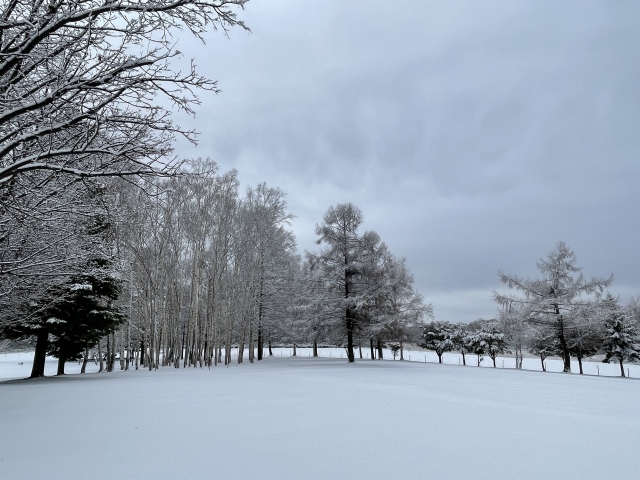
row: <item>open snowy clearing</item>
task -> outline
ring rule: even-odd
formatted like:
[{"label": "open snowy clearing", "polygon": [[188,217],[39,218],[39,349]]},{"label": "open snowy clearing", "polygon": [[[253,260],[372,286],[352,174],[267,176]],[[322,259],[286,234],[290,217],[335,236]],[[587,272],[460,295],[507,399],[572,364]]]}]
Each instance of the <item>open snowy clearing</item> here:
[{"label": "open snowy clearing", "polygon": [[553,479],[637,478],[640,382],[636,380],[393,361],[359,361],[350,366],[344,359],[273,357],[259,363],[208,369],[163,368],[152,373],[146,370],[11,381],[0,384],[0,477],[9,479],[160,478],[326,478]]},{"label": "open snowy clearing", "polygon": [[[16,352],[14,353],[0,353],[0,381],[28,378],[31,372],[34,352]],[[583,365],[584,375],[620,376],[620,366],[616,363],[608,364],[596,361],[590,361],[584,360]],[[406,362],[438,363],[437,353],[430,351],[422,351],[406,349],[404,355]],[[319,356],[323,358],[346,359],[345,348],[319,348]],[[545,360],[547,372],[562,372],[563,366],[562,360],[554,357]],[[526,358],[522,359],[524,370],[542,371],[540,358]],[[443,364],[462,365],[462,356],[456,352],[448,352],[443,355]],[[511,356],[496,358],[496,368],[515,368],[515,359]],[[45,376],[55,376],[57,369],[57,358],[47,357],[45,367]],[[640,378],[640,364],[625,364],[625,374],[633,378]],[[293,352],[293,348],[273,348],[274,356],[279,358],[290,357]],[[81,365],[76,362],[67,362],[65,369],[66,374],[80,374]],[[312,348],[297,348],[297,355],[301,357],[312,357]],[[477,355],[467,354],[466,359],[467,366],[477,366]],[[93,362],[89,362],[86,369],[87,373],[97,373],[100,367]],[[493,368],[493,363],[489,357],[483,356],[480,367]],[[391,350],[384,348],[384,360],[393,360],[393,355]],[[579,366],[577,360],[572,360],[572,372],[579,373]],[[363,359],[369,359],[369,351],[363,348]],[[232,353],[233,362],[237,360],[236,349]],[[119,363],[117,359],[115,368],[120,369]],[[359,360],[359,354],[356,349],[356,359]],[[245,353],[245,363],[247,360],[247,353]]]}]

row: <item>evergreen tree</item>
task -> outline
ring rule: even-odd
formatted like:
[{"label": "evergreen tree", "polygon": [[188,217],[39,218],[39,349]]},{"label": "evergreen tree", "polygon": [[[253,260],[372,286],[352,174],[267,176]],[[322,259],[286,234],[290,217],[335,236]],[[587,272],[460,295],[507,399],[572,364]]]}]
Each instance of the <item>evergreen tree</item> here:
[{"label": "evergreen tree", "polygon": [[460,352],[462,356],[463,365],[467,366],[466,365],[466,354],[470,353],[468,342],[469,334],[467,330],[467,325],[462,323],[457,323],[454,327],[453,337],[454,349]]},{"label": "evergreen tree", "polygon": [[456,335],[454,326],[446,322],[433,321],[425,325],[422,336],[423,340],[420,346],[423,348],[434,351],[438,354],[439,363],[442,363],[442,357],[445,352],[452,351],[455,347],[455,341]]},{"label": "evergreen tree", "polygon": [[64,374],[64,361],[74,358],[86,347],[95,344],[97,340],[116,327],[122,316],[112,303],[117,299],[120,287],[116,275],[111,250],[112,244],[110,240],[111,225],[105,216],[97,215],[77,224],[77,229],[85,263],[78,267],[79,273],[60,275],[55,280],[48,280],[44,289],[35,280],[32,284],[24,284],[24,294],[15,297],[22,299],[16,307],[15,319],[0,325],[0,333],[4,338],[19,339],[36,339],[34,360],[31,377],[43,377],[47,352],[59,358],[58,374]]},{"label": "evergreen tree", "polygon": [[605,318],[604,327],[605,331],[603,345],[603,349],[605,356],[604,362],[608,363],[612,360],[617,360],[620,366],[621,376],[625,377],[623,362],[628,361],[640,360],[640,332],[637,326],[625,311],[620,307],[618,299],[614,297],[608,292],[602,303],[603,313]]},{"label": "evergreen tree", "polygon": [[120,282],[98,269],[94,272],[75,278],[69,283],[59,287],[59,299],[47,310],[50,317],[47,321],[51,340],[48,346],[48,354],[58,358],[58,375],[64,374],[64,365],[66,361],[77,359],[85,348],[90,348],[106,335],[113,332],[125,317],[122,308],[115,306],[114,302],[120,293]]},{"label": "evergreen tree", "polygon": [[475,334],[480,344],[484,344],[484,352],[492,358],[494,369],[496,366],[496,357],[505,354],[510,353],[504,333],[500,331],[499,327],[493,322],[488,322],[479,330]]}]

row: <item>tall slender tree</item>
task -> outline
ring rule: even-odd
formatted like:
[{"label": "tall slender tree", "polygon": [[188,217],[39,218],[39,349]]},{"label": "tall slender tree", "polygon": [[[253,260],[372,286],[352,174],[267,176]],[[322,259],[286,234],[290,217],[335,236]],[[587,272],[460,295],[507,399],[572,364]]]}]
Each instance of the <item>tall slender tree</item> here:
[{"label": "tall slender tree", "polygon": [[571,372],[571,355],[566,333],[567,325],[571,318],[571,311],[576,304],[581,304],[587,301],[587,296],[604,290],[613,281],[613,276],[606,279],[594,277],[587,281],[580,272],[581,268],[577,266],[577,257],[563,242],[559,242],[546,258],[539,260],[536,264],[542,276],[537,279],[526,279],[502,272],[498,273],[500,280],[508,286],[522,292],[522,296],[511,294],[505,294],[494,292],[494,300],[504,307],[508,309],[513,305],[522,309],[526,318],[532,323],[553,323],[562,351],[564,372]]}]

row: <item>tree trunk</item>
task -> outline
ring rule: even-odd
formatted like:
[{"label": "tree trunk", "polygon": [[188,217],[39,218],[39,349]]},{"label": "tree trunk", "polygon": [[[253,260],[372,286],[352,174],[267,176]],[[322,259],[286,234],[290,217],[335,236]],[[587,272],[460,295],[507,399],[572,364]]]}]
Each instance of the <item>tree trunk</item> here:
[{"label": "tree trunk", "polygon": [[540,356],[541,361],[542,371],[545,372],[546,370],[546,368],[544,362],[544,357],[542,356]]},{"label": "tree trunk", "polygon": [[466,360],[465,353],[461,352],[463,364],[463,366],[466,366]]},{"label": "tree trunk", "polygon": [[45,364],[46,358],[46,352],[48,344],[48,333],[43,329],[40,330],[37,336],[36,346],[31,374],[29,378],[44,377]]},{"label": "tree trunk", "polygon": [[268,344],[269,356],[273,356],[271,341],[270,339],[268,342]]},{"label": "tree trunk", "polygon": [[240,364],[243,362],[244,345],[244,341],[243,339],[240,343],[239,341],[237,352],[238,352],[237,359],[237,363]]},{"label": "tree trunk", "polygon": [[297,352],[296,345],[294,342],[293,347],[293,355],[294,357],[297,356]]},{"label": "tree trunk", "polygon": [[373,338],[370,338],[370,346],[371,356],[371,360],[375,360],[375,356],[374,345]]},{"label": "tree trunk", "polygon": [[577,359],[578,359],[579,367],[579,372],[582,376],[583,372],[582,357],[580,356],[578,356]]},{"label": "tree trunk", "polygon": [[403,351],[403,343],[402,341],[398,343],[400,343],[400,360],[404,360]]},{"label": "tree trunk", "polygon": [[380,339],[377,339],[377,345],[378,355],[378,359],[381,360],[383,359],[383,350],[382,343]]},{"label": "tree trunk", "polygon": [[496,357],[494,356],[495,357],[491,357],[493,362],[493,367],[496,368]]},{"label": "tree trunk", "polygon": [[257,341],[258,357],[258,361],[261,361],[263,358],[263,341],[262,326],[258,324],[258,336]]},{"label": "tree trunk", "polygon": [[619,362],[621,373],[621,377],[625,377],[625,374],[623,365],[623,361],[620,357]]},{"label": "tree trunk", "polygon": [[252,321],[249,326],[249,338],[248,353],[249,361],[250,363],[254,363],[254,331],[252,323]]},{"label": "tree trunk", "polygon": [[559,339],[561,344],[563,357],[563,373],[571,373],[570,351],[569,350],[564,333],[564,322],[558,308],[556,308],[556,313],[559,317],[558,322],[559,335]]},{"label": "tree trunk", "polygon": [[355,362],[353,343],[353,321],[350,317],[350,313],[348,310],[347,315],[347,348],[348,362],[351,363]]},{"label": "tree trunk", "polygon": [[89,351],[88,347],[85,347],[83,358],[83,361],[80,374],[81,373],[86,373],[86,367],[88,360],[89,355]]},{"label": "tree trunk", "polygon": [[317,339],[314,339],[313,344],[313,355],[314,357],[318,357],[318,352]]},{"label": "tree trunk", "polygon": [[63,345],[61,345],[59,351],[59,356],[58,360],[57,373],[56,375],[64,375],[65,373],[64,371],[66,359],[66,353]]},{"label": "tree trunk", "polygon": [[519,361],[518,368],[521,369],[523,368],[523,355],[522,348],[520,348],[519,351]]},{"label": "tree trunk", "polygon": [[362,352],[361,343],[359,343],[359,358],[362,359],[363,357]]},{"label": "tree trunk", "polygon": [[442,354],[437,352],[436,352],[438,356],[439,362],[441,365],[442,363]]},{"label": "tree trunk", "polygon": [[101,343],[101,338],[98,342],[98,346],[99,366],[99,372],[102,372],[104,369],[104,365],[103,361]]},{"label": "tree trunk", "polygon": [[121,371],[125,369],[125,363],[124,346],[125,342],[124,339],[125,335],[124,330],[124,325],[120,330],[120,342],[119,357],[120,369]]},{"label": "tree trunk", "polygon": [[106,339],[106,371],[108,372],[112,371],[110,369],[110,367],[111,349],[110,336],[111,335],[107,334]]}]

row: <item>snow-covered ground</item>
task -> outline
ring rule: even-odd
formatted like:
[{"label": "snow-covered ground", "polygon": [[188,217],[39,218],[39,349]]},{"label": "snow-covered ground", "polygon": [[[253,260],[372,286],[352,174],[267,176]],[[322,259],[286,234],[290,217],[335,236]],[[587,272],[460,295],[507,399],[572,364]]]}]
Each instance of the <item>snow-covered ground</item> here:
[{"label": "snow-covered ground", "polygon": [[[15,379],[26,378],[30,375],[33,357],[33,352],[23,352],[19,353],[0,353],[0,381]],[[620,376],[620,366],[616,363],[606,364],[601,362],[591,361],[583,361],[583,370],[585,375]],[[438,363],[438,358],[435,352],[406,349],[404,353],[405,361],[417,362]],[[319,357],[324,358],[346,358],[345,348],[319,348]],[[557,358],[549,358],[544,361],[548,372],[563,372],[563,362]],[[542,371],[540,359],[536,358],[523,358],[523,366],[524,370]],[[462,365],[462,358],[460,354],[453,352],[443,354],[443,363],[451,365]],[[497,357],[496,368],[515,368],[515,358],[511,357]],[[47,376],[55,376],[57,369],[57,358],[47,357],[45,372]],[[625,367],[625,373],[634,378],[640,378],[640,365],[628,363]],[[292,356],[293,348],[272,348],[274,355],[279,358]],[[76,362],[68,362],[65,367],[65,373],[70,374],[80,373],[81,365]],[[312,357],[312,348],[297,348],[297,355],[301,357]],[[477,366],[477,355],[466,355],[467,366]],[[93,373],[98,372],[99,366],[90,361],[87,366],[87,373]],[[493,363],[490,358],[485,356],[480,363],[480,367],[493,367]],[[384,349],[384,360],[393,360],[393,355],[390,349]],[[572,371],[578,374],[579,368],[577,360],[572,360]],[[370,359],[370,351],[363,348],[362,354],[364,361]],[[236,355],[235,348],[231,354],[235,363]],[[359,352],[356,348],[355,355],[359,361]],[[249,361],[247,355],[245,351],[245,362]],[[115,368],[120,368],[117,360]],[[399,360],[399,353],[395,359]]]},{"label": "snow-covered ground", "polygon": [[[639,380],[440,365],[426,362],[358,361],[351,365],[332,354],[332,358],[289,357],[284,354],[256,363],[230,367],[144,370],[0,382],[0,479],[229,478],[474,479],[571,479],[638,478],[637,460],[640,386]],[[18,354],[5,355],[0,370]],[[25,357],[23,368],[30,370]]]}]

